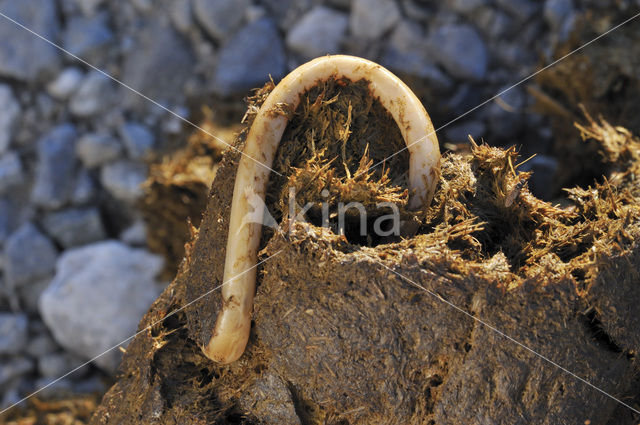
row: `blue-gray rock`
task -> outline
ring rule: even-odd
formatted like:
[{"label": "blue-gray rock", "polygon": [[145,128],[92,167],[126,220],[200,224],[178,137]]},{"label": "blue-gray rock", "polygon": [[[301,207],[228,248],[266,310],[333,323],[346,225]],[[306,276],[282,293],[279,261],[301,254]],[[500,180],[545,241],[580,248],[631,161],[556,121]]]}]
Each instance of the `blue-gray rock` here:
[{"label": "blue-gray rock", "polygon": [[147,175],[147,167],[143,164],[126,160],[120,160],[106,165],[101,169],[100,178],[101,183],[114,198],[129,203],[133,203],[139,199],[143,193],[142,185],[146,179]]},{"label": "blue-gray rock", "polygon": [[401,16],[400,10],[395,0],[354,0],[351,7],[350,24],[351,32],[355,37],[365,39],[374,40],[379,38],[388,31],[400,20]]},{"label": "blue-gray rock", "polygon": [[[170,107],[179,104],[183,104],[185,88],[185,84],[192,78],[196,62],[190,44],[167,23],[155,20],[146,23],[133,35],[131,45],[126,53],[122,67],[122,75],[127,77],[123,81],[146,96],[163,105]],[[119,100],[126,107],[147,115],[149,111],[157,112],[159,108],[145,99],[121,86]]]},{"label": "blue-gray rock", "polygon": [[71,200],[73,205],[84,205],[90,203],[95,198],[96,192],[96,183],[93,178],[86,169],[81,169],[77,176],[75,186],[73,190]]},{"label": "blue-gray rock", "polygon": [[0,155],[0,194],[5,192],[9,189],[21,183],[24,177],[22,163],[17,153],[13,151],[10,151]]},{"label": "blue-gray rock", "polygon": [[51,241],[45,236],[31,223],[25,223],[9,236],[6,242],[3,253],[3,257],[5,276],[8,285],[13,288],[16,288],[50,276],[54,270],[57,256],[57,252]]},{"label": "blue-gray rock", "polygon": [[338,53],[341,42],[348,28],[348,17],[345,13],[329,8],[322,6],[316,6],[302,17],[298,22],[288,33],[286,40],[287,47],[292,51],[307,59],[313,58],[324,55]]},{"label": "blue-gray rock", "polygon": [[487,37],[491,39],[497,39],[504,40],[506,35],[512,32],[515,28],[513,19],[506,13],[491,6],[478,9],[474,14],[474,25]]},{"label": "blue-gray rock", "polygon": [[445,141],[457,143],[465,143],[469,141],[468,135],[470,135],[476,140],[478,140],[486,134],[486,126],[483,121],[477,120],[470,120],[448,126],[444,129]]},{"label": "blue-gray rock", "polygon": [[63,47],[70,52],[86,60],[92,60],[92,56],[96,54],[103,54],[99,49],[104,49],[107,44],[113,40],[113,34],[107,23],[107,14],[96,14],[95,16],[89,17],[79,16],[71,18],[66,24],[63,35]]},{"label": "blue-gray rock", "polygon": [[75,153],[75,144],[77,135],[75,127],[70,124],[62,124],[43,136],[38,142],[38,162],[36,168],[35,182],[31,194],[32,201],[38,206],[55,209],[61,207],[69,200],[73,184],[76,166]]},{"label": "blue-gray rock", "polygon": [[[82,359],[67,353],[61,352],[53,353],[46,354],[38,358],[37,365],[40,375],[47,378],[58,378],[66,374],[84,363]],[[77,374],[86,373],[86,368],[83,370],[79,370],[70,376],[75,377]]]},{"label": "blue-gray rock", "polygon": [[312,4],[312,0],[262,0],[261,3],[265,8],[271,18],[275,20],[279,28],[286,32],[298,21],[303,14],[311,8]]},{"label": "blue-gray rock", "polygon": [[20,353],[26,347],[28,334],[28,317],[24,314],[0,313],[0,355],[14,355]]},{"label": "blue-gray rock", "polygon": [[16,123],[20,114],[20,105],[15,98],[11,89],[8,85],[0,84],[0,110],[3,112],[0,115],[0,155],[9,148]]},{"label": "blue-gray rock", "polygon": [[[58,343],[68,350],[81,356],[86,359],[90,359],[119,344],[135,333],[138,322],[160,292],[154,277],[160,272],[163,262],[161,258],[140,249],[132,249],[118,241],[107,241],[65,251],[58,262],[56,275],[40,298],[40,313]],[[95,360],[98,366],[109,372],[114,371],[121,357],[119,350],[113,350]]]},{"label": "blue-gray rock", "polygon": [[448,73],[457,78],[476,80],[481,80],[485,77],[488,65],[488,53],[484,42],[478,32],[470,26],[465,24],[447,24],[439,27],[428,36],[427,43],[428,51],[431,55],[434,61],[443,66]]},{"label": "blue-gray rock", "polygon": [[76,208],[47,214],[42,221],[45,232],[64,248],[70,248],[95,242],[107,238],[100,214],[97,208],[87,208],[77,209]]},{"label": "blue-gray rock", "polygon": [[505,10],[521,21],[526,21],[539,11],[541,6],[542,2],[538,2],[534,0],[495,0],[496,3]]},{"label": "blue-gray rock", "polygon": [[[547,23],[553,31],[562,33],[566,31],[564,27],[568,20],[572,19],[574,12],[574,8],[572,0],[546,0],[544,6],[544,16]],[[563,39],[567,34],[560,34],[560,38]]]},{"label": "blue-gray rock", "polygon": [[[0,75],[24,81],[33,81],[41,75],[53,71],[58,67],[60,60],[59,50],[13,23],[2,17],[2,23],[0,27]],[[56,2],[48,0],[1,0],[0,5],[0,12],[49,40],[56,41],[59,33],[59,28],[57,18]]]},{"label": "blue-gray rock", "polygon": [[251,3],[249,0],[194,0],[193,7],[194,16],[211,37],[219,41],[226,39],[234,33],[242,22],[244,15],[244,11],[248,8]]},{"label": "blue-gray rock", "polygon": [[560,188],[555,183],[557,179],[556,175],[558,170],[559,164],[558,160],[552,157],[541,155],[537,155],[520,166],[518,170],[525,172],[534,172],[529,180],[529,186],[533,194],[541,199],[549,200],[558,194],[554,192]]},{"label": "blue-gray rock", "polygon": [[83,79],[80,85],[71,98],[69,104],[69,109],[73,115],[82,118],[90,117],[109,108],[112,102],[113,88],[114,83],[106,76],[95,70],[91,70]]},{"label": "blue-gray rock", "polygon": [[147,240],[147,230],[146,223],[142,220],[136,220],[133,224],[124,230],[122,232],[119,236],[119,239],[131,246],[145,247]]},{"label": "blue-gray rock", "polygon": [[494,135],[503,139],[512,138],[522,127],[524,122],[523,117],[524,110],[527,98],[526,94],[520,86],[513,87],[509,86],[503,86],[496,91],[499,92],[507,91],[500,95],[499,99],[491,103],[486,109],[488,117],[489,128]]},{"label": "blue-gray rock", "polygon": [[76,147],[76,153],[79,158],[85,167],[92,168],[112,161],[118,158],[122,152],[122,145],[118,140],[109,134],[101,133],[89,133],[81,136],[78,141]]},{"label": "blue-gray rock", "polygon": [[70,67],[65,69],[52,81],[47,86],[47,93],[54,98],[60,100],[66,100],[78,89],[83,78],[84,74],[81,70],[75,67]]},{"label": "blue-gray rock", "polygon": [[380,61],[383,66],[387,67],[392,71],[426,80],[433,89],[440,90],[449,90],[453,85],[452,79],[439,69],[429,58],[426,52],[424,35],[421,29],[417,24],[405,20],[397,25],[392,33],[388,44],[383,51]]},{"label": "blue-gray rock", "polygon": [[238,32],[221,50],[218,58],[218,62],[213,81],[213,91],[223,96],[245,92],[249,89],[262,86],[268,80],[270,74],[276,81],[285,75],[286,61],[284,47],[275,25],[270,19],[264,18],[249,24]]},{"label": "blue-gray rock", "polygon": [[45,331],[29,339],[25,351],[25,353],[34,358],[38,358],[52,353],[58,350],[58,346],[53,339],[49,334],[49,333],[46,329]]},{"label": "blue-gray rock", "polygon": [[91,16],[95,13],[98,8],[105,0],[71,0],[75,2],[85,16]]},{"label": "blue-gray rock", "polygon": [[133,122],[125,122],[119,129],[119,133],[121,138],[124,143],[125,147],[130,158],[135,159],[141,159],[151,152],[155,143],[155,139],[153,133],[145,126],[141,124]]},{"label": "blue-gray rock", "polygon": [[470,15],[481,7],[487,5],[487,0],[447,0],[446,3],[451,9],[461,14],[468,16]]},{"label": "blue-gray rock", "polygon": [[177,30],[183,33],[186,33],[190,31],[192,27],[192,9],[191,0],[172,0],[168,8],[168,12],[172,23]]},{"label": "blue-gray rock", "polygon": [[7,388],[12,381],[31,372],[34,367],[33,361],[30,360],[24,357],[14,357],[6,361],[0,362],[0,388]]}]

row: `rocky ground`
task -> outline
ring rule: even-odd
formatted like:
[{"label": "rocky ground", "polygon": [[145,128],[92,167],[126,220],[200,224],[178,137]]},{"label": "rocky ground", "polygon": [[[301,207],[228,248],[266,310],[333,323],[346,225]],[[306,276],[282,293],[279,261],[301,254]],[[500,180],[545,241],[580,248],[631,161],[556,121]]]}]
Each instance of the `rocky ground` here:
[{"label": "rocky ground", "polygon": [[[11,404],[130,336],[135,330],[139,319],[164,287],[163,258],[149,251],[141,205],[150,164],[183,143],[191,127],[164,109],[197,123],[203,118],[202,105],[210,106],[217,121],[238,122],[244,110],[238,100],[272,76],[275,80],[308,59],[327,53],[350,53],[378,61],[405,78],[423,99],[437,129],[551,61],[558,46],[567,40],[585,9],[599,2],[562,0],[425,0],[133,0],[0,0],[0,12],[119,80],[120,84],[0,16],[0,277],[0,408]],[[438,135],[444,147],[465,141],[468,133],[496,144],[519,143],[525,153],[540,153],[526,165],[540,176],[552,176],[559,162],[551,157],[552,133],[546,119],[532,111],[534,98],[522,85],[448,126]],[[116,349],[47,389],[41,395],[102,393],[108,387],[121,353]],[[533,191],[548,199],[556,195],[546,179],[531,182]],[[640,2],[620,2],[610,8],[630,9]]]}]

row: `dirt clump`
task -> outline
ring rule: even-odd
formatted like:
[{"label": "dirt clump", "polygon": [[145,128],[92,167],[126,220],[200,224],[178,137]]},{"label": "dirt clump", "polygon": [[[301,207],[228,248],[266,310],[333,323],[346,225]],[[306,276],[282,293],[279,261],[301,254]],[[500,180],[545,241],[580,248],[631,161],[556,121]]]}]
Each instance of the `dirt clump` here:
[{"label": "dirt clump", "polygon": [[[571,206],[562,208],[534,198],[527,188],[528,173],[518,172],[517,152],[475,144],[468,155],[446,154],[442,160],[442,175],[433,205],[412,218],[420,222],[415,236],[375,242],[350,238],[313,223],[288,222],[283,210],[283,196],[293,184],[310,199],[326,188],[333,202],[345,201],[348,195],[392,199],[402,206],[406,199],[406,158],[368,174],[358,171],[386,156],[389,143],[401,144],[396,128],[383,121],[358,120],[352,109],[366,104],[372,114],[377,101],[366,97],[366,83],[333,82],[306,93],[298,109],[281,111],[293,115],[274,163],[285,177],[271,180],[266,204],[288,232],[264,232],[252,332],[246,352],[238,361],[224,367],[205,359],[199,347],[208,341],[220,308],[220,295],[210,290],[221,284],[232,194],[239,153],[229,149],[219,163],[201,223],[190,240],[178,274],[140,323],[141,333],[129,344],[117,380],[92,419],[92,424],[381,424],[586,423],[605,424],[615,419],[625,425],[634,412],[546,360],[551,361],[638,409],[633,399],[637,366],[640,245],[640,221],[638,183],[638,140],[628,131],[591,119],[580,128],[584,135],[598,144],[612,171],[604,182],[570,190]],[[247,126],[270,89],[268,85],[252,99],[246,122]],[[379,125],[367,143],[347,140],[344,130],[357,134]],[[314,117],[332,116],[322,138]],[[236,139],[236,147],[242,150],[247,128]]]}]

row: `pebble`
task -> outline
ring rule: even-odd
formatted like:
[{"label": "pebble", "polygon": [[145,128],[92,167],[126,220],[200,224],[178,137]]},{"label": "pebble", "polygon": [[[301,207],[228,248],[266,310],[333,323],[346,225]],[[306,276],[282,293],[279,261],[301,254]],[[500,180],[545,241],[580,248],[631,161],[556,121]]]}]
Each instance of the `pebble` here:
[{"label": "pebble", "polygon": [[3,260],[5,276],[7,283],[11,288],[15,288],[26,285],[40,279],[50,276],[54,270],[57,256],[57,252],[51,241],[45,236],[31,223],[25,223],[9,236],[6,242],[3,252]]},{"label": "pebble", "polygon": [[26,347],[28,332],[28,320],[26,315],[24,314],[0,313],[0,355],[14,355],[19,353]]},{"label": "pebble", "polygon": [[82,169],[77,176],[75,186],[73,190],[71,200],[73,205],[84,205],[94,200],[96,193],[96,184],[93,178],[86,169]]},{"label": "pebble", "polygon": [[197,20],[211,37],[218,41],[224,40],[231,36],[240,25],[244,16],[244,11],[248,8],[251,3],[249,0],[194,0],[193,5],[193,9],[194,15]]},{"label": "pebble", "polygon": [[489,127],[494,136],[503,139],[508,139],[516,135],[523,125],[523,114],[526,103],[527,96],[521,86],[511,87],[511,85],[507,85],[499,88],[496,92],[500,93],[506,90],[506,92],[500,95],[499,99],[487,106],[486,111],[488,115],[488,121]]},{"label": "pebble", "polygon": [[[2,17],[2,25],[0,25],[0,76],[12,78],[21,81],[33,82],[41,76],[55,71],[60,63],[59,51],[53,46],[49,44]],[[49,40],[57,40],[59,32],[56,2],[49,0],[0,0],[0,12]]]},{"label": "pebble", "polygon": [[348,15],[342,12],[322,6],[316,6],[302,17],[295,26],[290,29],[286,39],[286,44],[289,49],[307,59],[329,54],[338,53],[341,42],[348,28],[349,22]]},{"label": "pebble", "polygon": [[100,174],[100,180],[102,184],[113,197],[121,201],[129,203],[133,203],[139,199],[143,193],[142,185],[146,179],[147,175],[147,167],[143,164],[134,162],[127,160],[121,160],[108,164],[102,167]]},{"label": "pebble", "polygon": [[0,155],[0,195],[13,187],[23,182],[24,178],[22,163],[17,153],[13,151],[10,151]]},{"label": "pebble", "polygon": [[105,133],[89,133],[81,136],[78,141],[76,147],[76,154],[86,168],[93,168],[99,166],[117,159],[121,154],[123,149],[121,144],[117,139],[110,135]]},{"label": "pebble", "polygon": [[128,245],[140,247],[144,247],[147,242],[147,228],[146,223],[142,220],[136,220],[132,225],[127,228],[120,234],[119,238]]},{"label": "pebble", "polygon": [[7,388],[13,380],[25,375],[33,370],[34,366],[32,361],[23,357],[13,357],[5,361],[0,362],[0,388]]},{"label": "pebble", "polygon": [[99,113],[107,109],[111,103],[111,95],[113,91],[113,85],[110,79],[96,70],[92,70],[84,77],[79,87],[70,99],[69,106],[70,112],[77,117],[82,118],[90,117]]},{"label": "pebble", "polygon": [[74,67],[70,67],[65,69],[52,81],[46,87],[48,94],[54,98],[60,100],[67,100],[78,88],[83,78],[84,74],[80,69]]},{"label": "pebble", "polygon": [[42,220],[42,224],[46,233],[50,236],[65,249],[95,242],[106,238],[106,234],[98,208],[93,207],[91,208],[75,208],[47,214]]},{"label": "pebble", "polygon": [[453,10],[464,15],[471,15],[471,14],[487,4],[487,0],[447,0],[446,4]]},{"label": "pebble", "polygon": [[408,21],[403,21],[396,26],[391,35],[389,42],[382,54],[380,61],[383,66],[387,67],[393,71],[420,78],[428,82],[431,87],[438,90],[447,90],[453,87],[453,81],[430,60],[425,49],[424,35],[420,27],[415,23]]},{"label": "pebble", "polygon": [[388,31],[400,20],[401,16],[399,7],[394,0],[353,0],[352,5],[350,19],[350,24],[351,32],[355,37],[365,39],[375,39],[379,38]]},{"label": "pebble", "polygon": [[[172,105],[183,104],[187,84],[193,77],[196,66],[195,59],[190,44],[173,29],[169,22],[158,21],[141,28],[132,38],[132,44],[124,58],[121,70],[122,75],[126,75],[126,84],[162,105],[171,109]],[[124,87],[120,87],[118,94],[118,100],[125,108],[133,111],[140,115],[147,116],[162,110],[157,106],[151,103],[146,99]]]},{"label": "pebble", "polygon": [[444,130],[445,136],[445,140],[449,142],[460,143],[465,143],[469,141],[468,135],[470,135],[477,141],[486,134],[486,126],[484,122],[480,120],[471,120],[460,123],[456,123],[455,125],[447,126]]},{"label": "pebble", "polygon": [[480,80],[484,78],[486,74],[488,65],[488,53],[484,42],[475,29],[468,25],[464,24],[446,24],[438,28],[430,34],[427,40],[427,48],[434,61],[441,65],[454,77],[463,79]]},{"label": "pebble", "polygon": [[37,358],[44,356],[53,352],[57,350],[58,346],[48,332],[44,332],[46,333],[41,333],[29,339],[28,344],[25,350],[26,354],[32,357]]},{"label": "pebble", "polygon": [[145,126],[141,124],[133,122],[125,122],[119,129],[119,134],[127,151],[129,157],[133,159],[141,159],[151,152],[155,143],[155,139],[153,133]]},{"label": "pebble", "polygon": [[91,16],[95,13],[98,8],[105,0],[73,0],[77,5],[85,16]]},{"label": "pebble", "polygon": [[538,2],[534,0],[495,0],[496,4],[498,5],[511,14],[516,17],[521,21],[525,21],[529,19],[539,11],[541,2]]},{"label": "pebble", "polygon": [[168,12],[172,23],[177,30],[183,33],[188,33],[192,28],[192,6],[190,0],[173,0],[168,7]]},{"label": "pebble", "polygon": [[95,55],[104,54],[104,47],[113,40],[114,36],[107,24],[108,15],[104,14],[97,14],[91,17],[79,16],[74,17],[67,22],[63,37],[63,44],[64,48],[73,54],[87,60],[93,61]]},{"label": "pebble", "polygon": [[74,125],[66,123],[58,126],[45,135],[37,142],[38,160],[35,172],[35,182],[31,194],[32,201],[39,206],[53,209],[61,207],[69,200],[75,175],[75,145],[77,134]]},{"label": "pebble", "polygon": [[21,111],[20,105],[13,95],[13,92],[9,85],[0,84],[0,110],[3,112],[0,115],[0,154],[6,152],[9,147],[15,127]]},{"label": "pebble", "polygon": [[[69,354],[61,352],[56,353],[49,353],[38,358],[37,365],[39,373],[44,377],[49,378],[57,378],[66,374],[77,367],[83,364],[83,360]],[[80,370],[69,376],[75,377],[84,371]]]},{"label": "pebble", "polygon": [[268,80],[270,74],[275,81],[284,76],[286,67],[286,58],[283,44],[274,22],[268,18],[264,18],[249,24],[238,32],[219,52],[218,63],[214,76],[212,86],[214,92],[222,96],[229,96],[233,94],[243,93],[252,88],[261,87]]},{"label": "pebble", "polygon": [[[162,269],[163,259],[142,249],[133,249],[118,241],[107,241],[65,251],[58,262],[56,275],[40,298],[40,313],[58,343],[67,349],[76,353],[87,359],[97,356],[113,346],[120,343],[135,332],[138,322],[160,292],[154,278]],[[113,350],[96,360],[96,365],[113,374],[121,356],[119,350]]]}]

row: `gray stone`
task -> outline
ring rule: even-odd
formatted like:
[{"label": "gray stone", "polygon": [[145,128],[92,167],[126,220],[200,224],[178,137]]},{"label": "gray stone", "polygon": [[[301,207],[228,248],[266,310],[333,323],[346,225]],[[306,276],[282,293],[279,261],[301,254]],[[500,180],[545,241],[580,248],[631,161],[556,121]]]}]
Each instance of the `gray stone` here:
[{"label": "gray stone", "polygon": [[126,202],[132,203],[138,200],[143,193],[142,186],[147,176],[147,168],[142,164],[126,160],[121,160],[106,165],[101,169],[100,180],[102,184],[114,198]]},{"label": "gray stone", "polygon": [[528,20],[530,18],[539,11],[542,2],[538,2],[534,0],[495,0],[496,3],[505,10],[522,21]]},{"label": "gray stone", "polygon": [[28,320],[26,315],[22,314],[0,313],[0,355],[14,355],[19,353],[26,347],[28,332]]},{"label": "gray stone", "polygon": [[447,0],[446,2],[449,7],[453,10],[464,15],[470,15],[481,7],[485,6],[487,4],[487,0]]},{"label": "gray stone", "polygon": [[562,29],[566,20],[570,18],[574,11],[572,0],[546,0],[544,4],[544,16],[547,23],[554,31],[558,31]]},{"label": "gray stone", "polygon": [[[20,105],[15,98],[11,89],[8,85],[0,84],[0,110],[3,112],[0,115],[0,155],[7,150],[11,142],[13,132],[21,110]],[[2,42],[0,40],[0,47]]]},{"label": "gray stone", "polygon": [[76,208],[62,211],[50,213],[43,218],[42,223],[45,230],[50,236],[64,248],[69,248],[87,244],[107,238],[100,215],[98,208],[92,208],[74,209]]},{"label": "gray stone", "polygon": [[191,0],[172,0],[168,8],[168,12],[172,23],[177,30],[183,33],[189,32],[192,27],[192,9]]},{"label": "gray stone", "polygon": [[61,352],[56,353],[51,353],[40,357],[37,362],[38,370],[41,376],[48,378],[57,378],[66,374],[84,363],[83,360],[69,354]]},{"label": "gray stone", "polygon": [[113,88],[113,83],[109,78],[96,70],[92,70],[85,76],[77,90],[70,99],[69,109],[73,115],[82,118],[90,117],[97,114],[102,111],[107,110],[111,103]]},{"label": "gray stone", "polygon": [[124,143],[125,147],[130,158],[135,159],[141,159],[151,152],[155,143],[155,139],[153,133],[145,126],[141,124],[133,122],[125,122],[119,129],[119,133],[121,138]]},{"label": "gray stone", "polygon": [[556,195],[555,190],[559,189],[558,185],[553,183],[556,181],[556,174],[558,170],[559,162],[555,158],[542,155],[537,155],[523,164],[519,167],[519,171],[527,172],[529,171],[534,172],[529,180],[529,186],[533,194],[541,199],[550,200]]},{"label": "gray stone", "polygon": [[47,91],[49,95],[58,100],[66,100],[77,90],[83,78],[84,74],[80,69],[74,67],[70,67],[65,69],[51,82],[47,86]]},{"label": "gray stone", "polygon": [[469,141],[468,136],[471,135],[476,140],[480,140],[480,138],[486,134],[486,126],[483,121],[477,120],[471,120],[448,126],[444,129],[445,137],[446,135],[445,141],[460,143],[465,143]]},{"label": "gray stone", "polygon": [[271,18],[275,20],[279,28],[286,32],[296,23],[305,12],[311,8],[312,4],[312,0],[262,0],[261,4],[264,4]]},{"label": "gray stone", "polygon": [[0,155],[0,193],[6,192],[9,189],[21,183],[24,177],[22,163],[17,153],[13,151],[10,151]]},{"label": "gray stone", "polygon": [[46,398],[60,397],[61,394],[68,394],[72,391],[73,387],[73,383],[68,378],[64,378],[60,379],[57,377],[41,377],[36,379],[32,387],[42,390],[37,394],[42,398],[48,399]]},{"label": "gray stone", "polygon": [[526,103],[526,94],[520,86],[513,87],[509,86],[504,86],[497,90],[498,93],[505,91],[500,97],[489,105],[486,110],[488,117],[489,128],[497,137],[505,139],[512,137],[520,130],[523,124],[523,114]]},{"label": "gray stone", "polygon": [[[24,81],[33,81],[41,75],[56,69],[60,61],[59,51],[53,46],[40,39],[17,25],[2,18],[3,22],[0,26],[0,75]],[[56,40],[59,32],[57,17],[56,2],[48,0],[1,0],[0,5],[0,12],[49,40]]]},{"label": "gray stone", "polygon": [[29,339],[27,346],[25,350],[26,354],[32,357],[37,358],[50,354],[58,350],[58,346],[50,335],[47,330],[47,332],[39,334]]},{"label": "gray stone", "polygon": [[147,232],[146,223],[142,220],[136,220],[133,224],[124,230],[119,236],[121,240],[129,245],[142,247],[146,245],[147,241]]},{"label": "gray stone", "polygon": [[93,15],[101,4],[105,1],[103,0],[73,0],[77,5],[83,13],[84,15],[89,16]]},{"label": "gray stone", "polygon": [[[121,75],[126,76],[125,83],[162,105],[170,107],[176,104],[183,104],[185,86],[192,76],[195,65],[195,59],[190,45],[173,28],[168,22],[153,21],[141,27],[133,36],[131,46],[124,58]],[[161,110],[157,106],[152,104],[147,100],[125,88],[121,86],[120,93],[122,102],[125,107],[139,112],[144,115]]]},{"label": "gray stone", "polygon": [[[162,268],[163,262],[161,258],[140,249],[132,249],[118,241],[108,241],[66,251],[58,262],[56,275],[40,298],[40,313],[58,343],[67,349],[85,358],[90,359],[121,343],[135,332],[139,320],[159,294],[159,289],[154,280]],[[109,372],[114,372],[121,356],[120,350],[113,350],[95,360],[98,366]]]},{"label": "gray stone", "polygon": [[244,12],[251,2],[248,0],[194,0],[193,7],[194,15],[198,21],[211,37],[219,41],[223,40],[232,35],[241,23],[244,16]]},{"label": "gray stone", "polygon": [[504,39],[504,37],[514,29],[514,23],[513,19],[503,12],[493,7],[486,7],[478,10],[474,15],[474,25],[486,36],[493,39]]},{"label": "gray stone", "polygon": [[42,293],[47,287],[50,281],[51,277],[47,277],[29,283],[29,284],[18,287],[16,291],[18,296],[21,310],[28,313],[30,315],[38,315],[38,304],[39,298]]},{"label": "gray stone", "polygon": [[396,26],[392,33],[388,44],[382,53],[380,61],[383,66],[387,67],[392,71],[419,78],[427,81],[432,88],[439,90],[449,90],[453,85],[453,80],[444,73],[431,61],[426,53],[425,46],[424,35],[420,27],[415,23],[408,21],[404,21]]},{"label": "gray stone", "polygon": [[289,49],[305,58],[312,58],[328,54],[333,54],[339,51],[341,41],[347,30],[348,26],[348,16],[344,13],[322,6],[316,6],[304,15],[294,27],[289,32],[286,39],[286,43]]},{"label": "gray stone", "polygon": [[3,251],[3,257],[5,277],[10,287],[14,288],[26,285],[40,279],[50,276],[54,270],[57,256],[57,252],[51,241],[47,238],[31,223],[26,223],[19,228],[12,234],[8,238]]},{"label": "gray stone", "polygon": [[74,125],[64,124],[55,128],[41,138],[38,142],[38,161],[36,169],[35,181],[31,195],[32,200],[36,205],[48,208],[59,208],[69,200],[74,178],[76,166],[75,155],[75,143],[77,135]]},{"label": "gray stone", "polygon": [[86,169],[82,169],[77,176],[75,186],[73,190],[71,200],[74,205],[84,205],[90,202],[95,198],[96,192],[96,184],[93,178]]},{"label": "gray stone", "polygon": [[262,86],[268,80],[270,74],[276,81],[285,75],[286,61],[284,47],[275,25],[270,19],[264,18],[249,24],[237,33],[221,50],[218,58],[218,62],[213,81],[213,90],[218,94],[224,96],[241,93],[253,88]]},{"label": "gray stone", "polygon": [[104,48],[107,44],[113,40],[113,34],[107,24],[108,15],[104,14],[96,14],[95,16],[89,17],[80,16],[74,17],[67,22],[63,37],[63,47],[73,54],[87,60],[93,60],[91,56],[101,52],[98,51]]},{"label": "gray stone", "polygon": [[92,168],[112,161],[118,158],[122,152],[122,145],[118,140],[110,135],[103,133],[89,133],[80,137],[76,146],[76,153],[85,167]]},{"label": "gray stone", "polygon": [[380,38],[385,33],[393,27],[401,19],[401,14],[397,3],[393,0],[353,0],[352,5],[350,20],[351,19],[350,25],[352,34],[356,37],[371,40]]},{"label": "gray stone", "polygon": [[453,76],[459,78],[475,80],[480,80],[484,78],[486,74],[488,63],[488,53],[484,42],[478,33],[471,26],[463,24],[448,24],[437,28],[428,38],[427,43],[428,51],[436,62],[441,65]]},{"label": "gray stone", "polygon": [[33,370],[34,366],[32,361],[23,357],[15,357],[5,361],[0,362],[0,388],[6,388],[14,380],[29,373]]}]

